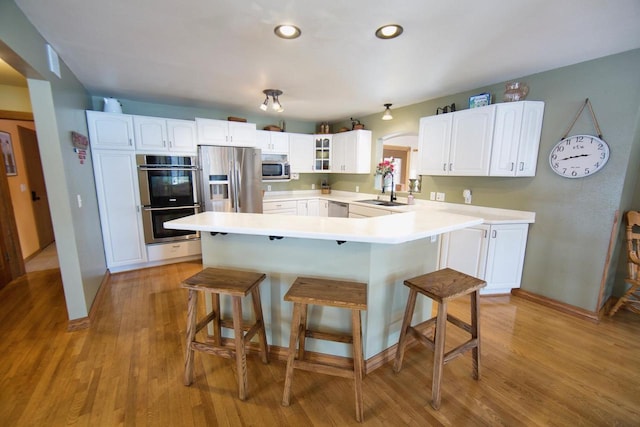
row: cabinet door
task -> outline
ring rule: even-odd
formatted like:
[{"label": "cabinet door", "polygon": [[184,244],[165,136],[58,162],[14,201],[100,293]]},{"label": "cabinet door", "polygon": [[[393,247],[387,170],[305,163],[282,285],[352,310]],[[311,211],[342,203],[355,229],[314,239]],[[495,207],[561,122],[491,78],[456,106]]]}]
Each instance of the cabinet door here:
[{"label": "cabinet door", "polygon": [[453,113],[439,115],[420,118],[419,142],[420,174],[429,175],[447,175],[449,164],[449,154],[451,135],[451,129],[453,118]]},{"label": "cabinet door", "polygon": [[135,144],[136,150],[144,152],[160,152],[168,150],[166,124],[166,120],[163,118],[140,116],[133,116],[133,120],[135,139]]},{"label": "cabinet door", "polygon": [[441,241],[440,252],[439,268],[444,268],[448,267],[472,276],[484,279],[488,240],[489,226],[482,225],[466,228],[443,234]]},{"label": "cabinet door", "polygon": [[196,125],[194,121],[170,119],[172,120],[166,120],[168,145],[170,151],[188,153],[196,153],[197,149]]},{"label": "cabinet door", "polygon": [[254,123],[247,123],[230,121],[228,122],[229,136],[227,144],[232,146],[255,147],[256,145],[256,128]]},{"label": "cabinet door", "polygon": [[489,237],[489,241],[486,265],[486,272],[484,278],[488,285],[483,289],[482,293],[508,293],[511,289],[520,287],[522,273],[525,253],[528,230],[528,224],[505,224],[491,226]]},{"label": "cabinet door", "polygon": [[93,149],[92,154],[101,225],[104,242],[105,253],[108,267],[113,267],[146,262],[146,254],[140,209],[135,156],[134,152],[99,150]]},{"label": "cabinet door", "polygon": [[227,145],[228,139],[228,122],[219,120],[196,118],[198,143],[204,145]]},{"label": "cabinet door", "polygon": [[308,200],[307,203],[307,215],[310,216],[320,216],[320,201],[317,199],[313,200]]},{"label": "cabinet door", "polygon": [[332,172],[350,173],[370,173],[371,167],[371,131],[365,130],[356,130],[333,135],[331,147],[331,168]]},{"label": "cabinet door", "polygon": [[95,111],[86,111],[89,137],[92,148],[126,150],[134,150],[134,133],[132,115],[113,113],[107,113]]},{"label": "cabinet door", "polygon": [[475,108],[452,113],[453,120],[451,134],[451,142],[449,158],[449,175],[464,176],[489,176],[489,171],[496,106],[491,104],[490,106]]},{"label": "cabinet door", "polygon": [[308,173],[314,171],[314,158],[315,144],[313,135],[291,133],[289,134],[290,148],[290,168],[292,173]]},{"label": "cabinet door", "polygon": [[271,149],[274,154],[282,154],[289,155],[289,134],[285,132],[269,132],[271,133],[270,137]]},{"label": "cabinet door", "polygon": [[[342,132],[332,136],[331,145],[331,172],[345,173],[348,161],[347,157],[349,154],[353,156],[356,154],[347,148],[351,143],[350,132]],[[316,147],[317,145],[318,138],[316,139]]]},{"label": "cabinet door", "polygon": [[326,200],[320,200],[319,203],[319,210],[318,215],[322,217],[328,217],[328,208],[329,202]]},{"label": "cabinet door", "polygon": [[490,176],[515,176],[517,168],[518,152],[522,127],[522,122],[524,107],[523,102],[511,102],[507,103],[496,104],[496,113],[493,144],[492,148],[490,172]]},{"label": "cabinet door", "polygon": [[518,152],[516,176],[535,176],[539,149],[544,109],[544,102],[538,101],[524,101],[524,107]]},{"label": "cabinet door", "polygon": [[[314,155],[314,165],[313,167],[314,171],[327,172],[331,172],[334,168],[332,155],[333,147],[333,135],[315,135],[314,138],[315,142]],[[336,171],[339,171],[336,165]]]},{"label": "cabinet door", "polygon": [[300,216],[308,216],[308,201],[306,200],[300,200],[298,201],[297,202],[297,215]]}]

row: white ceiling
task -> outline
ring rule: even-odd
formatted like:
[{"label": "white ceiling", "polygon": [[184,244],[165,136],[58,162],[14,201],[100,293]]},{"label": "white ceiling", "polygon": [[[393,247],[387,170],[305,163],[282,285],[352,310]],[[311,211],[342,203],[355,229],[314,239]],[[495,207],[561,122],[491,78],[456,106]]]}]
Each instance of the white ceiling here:
[{"label": "white ceiling", "polygon": [[[183,2],[172,0],[107,1],[103,0],[14,0],[91,94],[171,104],[224,108],[233,116],[245,111],[263,114],[256,109],[263,100],[262,89],[282,89],[283,118],[318,121],[345,119],[383,111],[383,103],[402,106],[640,47],[640,0],[482,0],[399,0],[395,1],[349,0],[296,1],[292,0],[194,0]],[[394,22],[404,26],[404,34],[396,40],[379,40],[373,35],[378,26]],[[300,27],[303,35],[297,40],[281,40],[273,34],[274,26],[288,22]]]}]

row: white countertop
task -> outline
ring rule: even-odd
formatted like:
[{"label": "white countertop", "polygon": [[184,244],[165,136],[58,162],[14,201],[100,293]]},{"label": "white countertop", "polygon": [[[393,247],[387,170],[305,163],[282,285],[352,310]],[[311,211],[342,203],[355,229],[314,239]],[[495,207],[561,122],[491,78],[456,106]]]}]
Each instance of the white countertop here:
[{"label": "white countertop", "polygon": [[535,213],[438,202],[416,201],[416,204],[395,207],[379,206],[356,202],[376,197],[367,194],[341,192],[329,195],[309,193],[301,194],[281,194],[274,197],[266,196],[263,201],[278,201],[312,199],[316,198],[347,203],[356,203],[367,206],[390,210],[397,214],[366,218],[345,218],[268,214],[206,212],[170,221],[164,224],[166,228],[212,232],[343,241],[373,243],[397,244],[420,239],[480,224],[531,223],[535,222]]}]

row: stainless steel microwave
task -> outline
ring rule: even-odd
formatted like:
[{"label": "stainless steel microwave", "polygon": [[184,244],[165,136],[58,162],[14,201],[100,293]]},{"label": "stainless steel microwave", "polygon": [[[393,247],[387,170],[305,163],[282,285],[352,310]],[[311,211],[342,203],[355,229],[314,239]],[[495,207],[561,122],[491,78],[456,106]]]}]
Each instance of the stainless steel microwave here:
[{"label": "stainless steel microwave", "polygon": [[290,166],[288,162],[282,161],[268,161],[262,160],[262,180],[286,180],[290,179]]}]

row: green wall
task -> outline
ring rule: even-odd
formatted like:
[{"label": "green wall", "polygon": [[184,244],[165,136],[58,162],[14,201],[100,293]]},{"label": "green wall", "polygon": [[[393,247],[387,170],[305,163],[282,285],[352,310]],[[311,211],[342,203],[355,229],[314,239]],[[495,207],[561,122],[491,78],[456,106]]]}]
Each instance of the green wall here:
[{"label": "green wall", "polygon": [[[608,246],[615,212],[640,208],[637,188],[640,159],[639,101],[640,97],[640,49],[516,79],[525,82],[531,87],[527,99],[545,101],[545,110],[536,177],[529,178],[457,177],[423,176],[421,193],[416,197],[427,198],[430,191],[446,192],[446,202],[463,203],[462,190],[469,187],[473,192],[473,204],[536,212],[536,222],[530,228],[522,285],[524,290],[591,311],[598,310],[598,300]],[[611,156],[606,168],[584,179],[565,179],[553,173],[548,165],[548,153],[567,130],[586,97],[590,99],[603,134],[611,149]],[[386,122],[381,120],[382,106],[379,114],[359,118],[372,133],[374,141],[395,133],[418,132],[418,118],[435,114],[436,108],[455,103],[459,110],[466,108],[468,96],[488,91],[500,103],[505,83],[501,83],[393,110],[394,120]],[[618,296],[623,288],[620,273],[616,274],[617,260],[623,255],[620,229],[602,303],[614,292]],[[354,184],[371,190],[373,177],[353,175],[332,179],[332,188],[353,191]],[[573,134],[596,134],[589,114],[586,109],[572,130]],[[334,124],[334,128],[350,125],[343,122]]]}]

